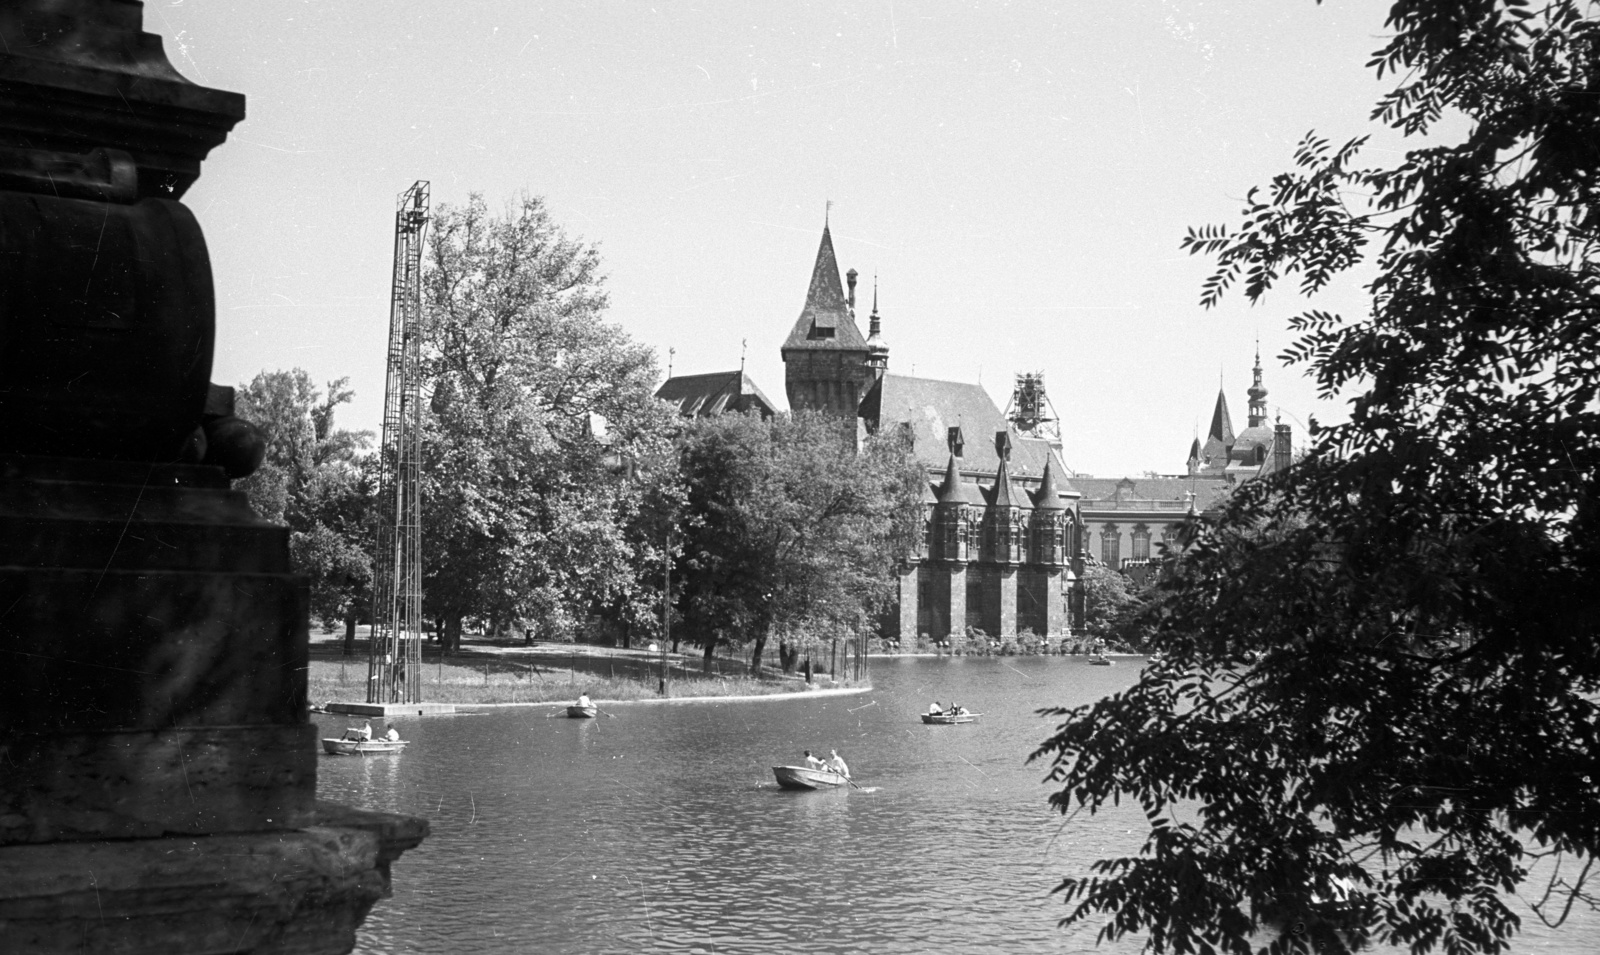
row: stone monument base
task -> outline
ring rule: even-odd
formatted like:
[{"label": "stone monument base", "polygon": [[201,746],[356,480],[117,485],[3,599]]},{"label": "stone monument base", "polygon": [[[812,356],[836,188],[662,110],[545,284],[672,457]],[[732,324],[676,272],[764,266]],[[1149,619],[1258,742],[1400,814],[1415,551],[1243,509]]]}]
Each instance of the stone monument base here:
[{"label": "stone monument base", "polygon": [[0,847],[0,951],[20,955],[35,953],[114,952],[124,955],[233,955],[332,955],[352,950],[356,929],[375,902],[390,895],[390,863],[425,838],[429,824],[423,819],[358,810],[319,801],[311,826],[270,832]]}]

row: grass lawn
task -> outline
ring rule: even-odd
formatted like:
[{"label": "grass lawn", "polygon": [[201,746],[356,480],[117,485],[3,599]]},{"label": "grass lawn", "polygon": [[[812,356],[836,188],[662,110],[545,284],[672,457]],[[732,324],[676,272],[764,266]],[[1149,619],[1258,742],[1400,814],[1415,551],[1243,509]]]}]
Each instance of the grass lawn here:
[{"label": "grass lawn", "polygon": [[[552,648],[525,654],[468,649],[445,660],[426,653],[422,667],[422,696],[428,702],[471,704],[565,702],[584,692],[597,701],[623,701],[661,698],[659,657],[597,653],[590,648],[570,656]],[[674,659],[667,696],[675,698],[755,696],[797,692],[807,688],[800,678],[755,679],[737,662],[722,661],[721,673],[703,674],[695,660],[691,669]],[[308,699],[313,703],[364,700],[368,668],[365,645],[358,645],[356,656],[342,657],[336,645],[313,646],[308,673]],[[820,686],[847,686],[849,682],[830,683],[825,675],[818,680]]]}]

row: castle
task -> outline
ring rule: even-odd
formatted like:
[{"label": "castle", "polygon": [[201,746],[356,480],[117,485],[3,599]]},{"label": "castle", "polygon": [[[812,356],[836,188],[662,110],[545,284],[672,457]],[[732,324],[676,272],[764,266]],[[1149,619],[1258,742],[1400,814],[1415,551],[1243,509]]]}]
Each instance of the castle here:
[{"label": "castle", "polygon": [[1067,471],[1050,442],[1018,430],[999,410],[981,386],[892,374],[875,293],[866,337],[856,322],[857,272],[851,269],[842,284],[830,232],[825,224],[803,307],[781,349],[789,407],[822,411],[838,416],[854,439],[897,427],[910,439],[911,451],[928,473],[922,504],[924,531],[922,543],[898,569],[898,598],[884,621],[883,636],[911,646],[919,635],[938,641],[964,637],[969,628],[1003,641],[1028,631],[1040,637],[1063,636],[1073,628],[1069,608],[1082,608],[1075,594],[1082,544],[1077,492],[1066,479]]},{"label": "castle", "polygon": [[[801,313],[781,346],[789,408],[824,412],[840,419],[843,439],[857,443],[887,427],[906,434],[914,456],[928,474],[921,503],[924,537],[897,569],[898,596],[882,623],[881,636],[911,647],[919,636],[941,642],[977,631],[1003,641],[1028,632],[1045,638],[1065,636],[1082,627],[1081,578],[1086,561],[1139,575],[1170,545],[1177,547],[1177,528],[1190,516],[1218,506],[1239,483],[1289,466],[1289,426],[1268,424],[1258,346],[1249,402],[1249,427],[1235,435],[1225,395],[1220,387],[1206,441],[1191,444],[1186,474],[1113,479],[1074,476],[1061,460],[1059,439],[1040,428],[1043,376],[1019,375],[1015,413],[1003,414],[982,386],[892,374],[875,289],[865,337],[857,323],[857,271],[841,276],[829,227],[825,223]],[[745,409],[771,415],[772,405],[742,371],[671,377],[657,393],[687,416]]]}]

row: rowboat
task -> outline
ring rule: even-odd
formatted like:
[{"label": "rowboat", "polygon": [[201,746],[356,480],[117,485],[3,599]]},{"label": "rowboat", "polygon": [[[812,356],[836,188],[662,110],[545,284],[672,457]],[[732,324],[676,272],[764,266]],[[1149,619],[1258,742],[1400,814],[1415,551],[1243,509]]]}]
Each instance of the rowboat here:
[{"label": "rowboat", "polygon": [[329,738],[323,738],[322,743],[326,752],[331,755],[368,755],[400,753],[406,745],[406,741],[369,740]]},{"label": "rowboat", "polygon": [[580,719],[594,719],[598,714],[598,707],[592,704],[588,705],[577,705],[575,704],[566,706],[566,713],[569,718]]},{"label": "rowboat", "polygon": [[976,718],[982,714],[963,712],[956,714],[943,712],[939,713],[927,713],[921,714],[922,721],[926,724],[943,725],[948,725],[974,722]]},{"label": "rowboat", "polygon": [[1089,665],[1096,666],[1114,666],[1114,661],[1107,657],[1102,655],[1090,655],[1086,661]]},{"label": "rowboat", "polygon": [[825,770],[820,770],[797,766],[774,766],[773,771],[779,785],[784,789],[812,790],[846,786],[849,782],[849,778],[841,774]]}]

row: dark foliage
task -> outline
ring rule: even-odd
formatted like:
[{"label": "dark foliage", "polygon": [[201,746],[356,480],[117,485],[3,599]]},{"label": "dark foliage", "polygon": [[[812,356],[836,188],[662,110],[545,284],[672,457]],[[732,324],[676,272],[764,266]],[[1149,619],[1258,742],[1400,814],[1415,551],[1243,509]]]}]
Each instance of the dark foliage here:
[{"label": "dark foliage", "polygon": [[[1218,261],[1201,299],[1208,306],[1238,282],[1252,301],[1289,276],[1314,294],[1358,261],[1374,261],[1370,314],[1356,319],[1312,310],[1290,322],[1300,336],[1285,357],[1310,369],[1325,395],[1349,397],[1349,421],[1315,431],[1312,452],[1285,475],[1245,486],[1165,576],[1146,614],[1164,656],[1129,692],[1072,712],[1034,756],[1051,760],[1057,808],[1095,810],[1128,795],[1151,820],[1143,851],[1062,883],[1071,921],[1107,916],[1102,938],[1143,931],[1159,952],[1250,952],[1253,940],[1275,951],[1340,951],[1370,938],[1424,952],[1503,952],[1528,914],[1558,925],[1574,905],[1593,904],[1584,881],[1600,841],[1600,546],[1595,481],[1600,448],[1600,27],[1593,4],[1404,0],[1390,10],[1391,39],[1370,64],[1399,83],[1376,107],[1372,119],[1425,140],[1392,169],[1359,166],[1362,139],[1338,147],[1308,135],[1289,171],[1252,195],[1239,226],[1194,230],[1184,245]],[[1444,117],[1464,118],[1465,137],[1447,143],[1434,124]]]}]

